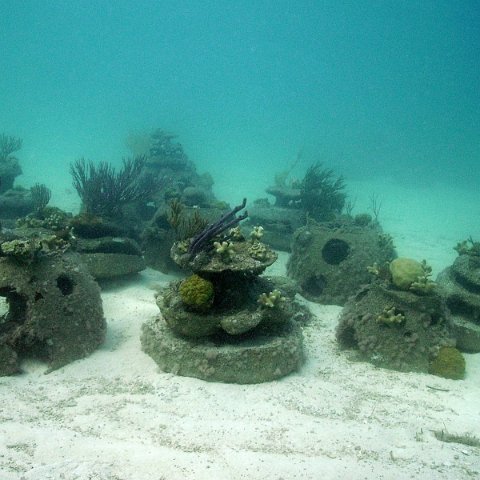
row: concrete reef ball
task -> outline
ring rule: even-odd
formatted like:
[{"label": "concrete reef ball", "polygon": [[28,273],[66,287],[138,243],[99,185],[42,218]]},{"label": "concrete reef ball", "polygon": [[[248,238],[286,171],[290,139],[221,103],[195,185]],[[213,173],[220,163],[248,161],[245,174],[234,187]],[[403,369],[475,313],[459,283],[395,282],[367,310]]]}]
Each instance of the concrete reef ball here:
[{"label": "concrete reef ball", "polygon": [[287,265],[287,274],[297,282],[304,297],[311,301],[326,304],[344,305],[349,297],[354,294],[361,286],[371,281],[371,276],[366,268],[374,263],[383,264],[396,256],[390,236],[381,233],[378,228],[366,228],[348,224],[343,225],[329,224],[311,224],[297,230],[293,237],[292,252]]},{"label": "concrete reef ball", "polygon": [[48,371],[54,370],[92,353],[104,340],[106,325],[103,313],[99,287],[75,254],[60,254],[43,257],[32,263],[21,263],[14,258],[4,257],[0,258],[0,296],[1,304],[0,327],[0,375],[9,375],[18,372],[21,367],[21,360],[26,357],[35,357],[45,361],[48,365]]}]

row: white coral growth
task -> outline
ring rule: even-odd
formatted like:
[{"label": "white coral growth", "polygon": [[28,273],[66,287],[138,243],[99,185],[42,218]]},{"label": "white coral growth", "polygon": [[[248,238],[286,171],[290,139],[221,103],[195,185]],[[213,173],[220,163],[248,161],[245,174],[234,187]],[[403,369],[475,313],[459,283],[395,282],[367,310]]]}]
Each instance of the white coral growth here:
[{"label": "white coral growth", "polygon": [[259,297],[257,301],[261,306],[269,308],[273,308],[278,307],[281,303],[285,302],[286,299],[277,288],[271,292],[267,293],[262,293]]},{"label": "white coral growth", "polygon": [[257,241],[261,239],[263,237],[264,233],[264,228],[261,226],[254,226],[250,234],[252,241]]}]

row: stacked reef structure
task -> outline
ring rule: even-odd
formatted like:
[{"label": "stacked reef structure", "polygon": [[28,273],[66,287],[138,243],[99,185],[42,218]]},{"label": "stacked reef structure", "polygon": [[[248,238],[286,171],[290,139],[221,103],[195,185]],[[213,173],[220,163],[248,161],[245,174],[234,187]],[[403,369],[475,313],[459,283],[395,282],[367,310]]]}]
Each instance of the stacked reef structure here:
[{"label": "stacked reef structure", "polygon": [[70,220],[68,225],[73,231],[76,238],[75,246],[92,275],[98,279],[112,278],[135,273],[145,269],[145,264],[140,247],[135,239],[139,234],[141,228],[133,218],[132,209],[147,204],[156,188],[155,182],[143,173],[147,158],[141,156],[124,159],[122,168],[118,171],[106,162],[95,163],[81,159],[73,163],[70,168],[74,186],[82,201],[81,213]]},{"label": "stacked reef structure", "polygon": [[332,221],[340,215],[345,204],[346,197],[344,180],[342,176],[335,176],[333,170],[324,167],[318,162],[310,166],[301,180],[289,179],[291,171],[299,163],[300,154],[289,170],[279,173],[275,177],[275,183],[265,191],[274,197],[276,202],[272,205],[267,198],[256,200],[250,213],[251,222],[264,226],[266,241],[274,248],[279,250],[290,251],[292,235],[299,228],[305,225],[308,219],[312,219],[318,222]]},{"label": "stacked reef structure", "polygon": [[230,208],[228,205],[217,200],[213,192],[213,179],[209,173],[199,174],[194,163],[190,160],[181,143],[177,141],[177,136],[157,128],[150,136],[130,136],[129,145],[132,151],[144,154],[146,161],[142,172],[156,185],[148,205],[138,209],[137,216],[144,219],[140,240],[147,265],[163,272],[178,271],[178,267],[170,258],[170,249],[175,241],[180,241],[195,235],[204,228],[207,221],[213,221]]},{"label": "stacked reef structure", "polygon": [[74,248],[80,255],[82,261],[96,280],[103,280],[136,274],[146,268],[141,248],[136,241],[128,236],[128,232],[118,227],[118,225],[100,217],[93,216],[86,214],[80,214],[70,220],[69,226],[75,234]]},{"label": "stacked reef structure", "polygon": [[181,143],[176,140],[177,136],[158,129],[151,134],[145,169],[145,173],[154,177],[162,189],[155,197],[156,205],[168,204],[170,200],[177,199],[186,206],[208,207],[217,202],[212,190],[213,180],[210,174],[198,174],[195,165],[188,157]]},{"label": "stacked reef structure", "polygon": [[436,280],[449,308],[452,315],[453,330],[457,341],[457,347],[463,351],[473,353],[480,353],[480,243],[471,239],[461,242],[455,247],[458,255],[453,264],[441,272]]},{"label": "stacked reef structure", "polygon": [[192,239],[176,243],[172,249],[172,258],[183,268],[187,268],[194,273],[185,279],[173,282],[156,296],[161,316],[145,323],[141,339],[143,350],[155,360],[162,370],[180,375],[200,378],[204,380],[244,384],[265,382],[280,378],[298,369],[303,362],[303,339],[299,320],[309,316],[294,302],[295,288],[286,278],[259,276],[278,257],[271,249],[261,241],[262,227],[253,228],[250,238],[245,238],[237,224],[246,214],[237,215],[245,206],[245,201]]}]

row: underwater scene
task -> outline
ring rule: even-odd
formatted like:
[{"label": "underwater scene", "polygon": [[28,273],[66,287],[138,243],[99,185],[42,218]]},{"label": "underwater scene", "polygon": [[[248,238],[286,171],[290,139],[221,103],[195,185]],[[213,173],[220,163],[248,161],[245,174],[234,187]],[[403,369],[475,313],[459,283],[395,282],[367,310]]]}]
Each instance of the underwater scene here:
[{"label": "underwater scene", "polygon": [[271,0],[0,0],[0,480],[211,480],[480,479],[480,3],[476,0],[347,1]]}]

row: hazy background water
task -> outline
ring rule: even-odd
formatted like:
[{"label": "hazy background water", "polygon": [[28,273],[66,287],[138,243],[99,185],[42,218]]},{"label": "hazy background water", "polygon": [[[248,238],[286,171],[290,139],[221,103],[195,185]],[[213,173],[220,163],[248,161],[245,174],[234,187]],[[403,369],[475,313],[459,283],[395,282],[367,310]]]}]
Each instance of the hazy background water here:
[{"label": "hazy background water", "polygon": [[117,163],[128,153],[124,142],[129,133],[161,128],[176,133],[200,172],[211,171],[219,189],[225,182],[240,187],[248,183],[261,190],[272,181],[274,173],[289,166],[301,150],[304,158],[294,175],[301,176],[308,165],[320,159],[353,182],[382,178],[419,187],[453,183],[465,189],[478,186],[480,157],[480,1],[405,1],[250,1],[202,1],[0,0],[0,131],[25,139],[19,156],[25,175],[17,181],[28,186],[37,181],[69,185],[68,164],[80,156]]}]

